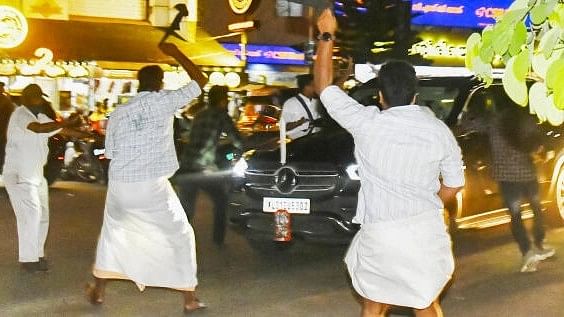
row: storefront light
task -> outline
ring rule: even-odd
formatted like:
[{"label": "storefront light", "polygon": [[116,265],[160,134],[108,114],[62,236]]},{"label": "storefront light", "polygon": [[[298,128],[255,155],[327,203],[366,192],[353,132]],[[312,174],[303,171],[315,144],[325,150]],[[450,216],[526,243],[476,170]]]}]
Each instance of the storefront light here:
[{"label": "storefront light", "polygon": [[209,77],[209,83],[212,85],[225,85],[226,81],[225,75],[223,73],[219,72],[215,71],[217,72],[212,72]]},{"label": "storefront light", "polygon": [[13,48],[18,46],[24,41],[27,36],[28,32],[28,26],[27,21],[21,12],[14,8],[9,6],[0,6],[0,28],[2,31],[2,37],[0,37],[0,48]]},{"label": "storefront light", "polygon": [[241,82],[241,78],[240,77],[237,73],[231,72],[230,72],[225,75],[225,83],[228,87],[233,88],[237,87],[239,86]]}]

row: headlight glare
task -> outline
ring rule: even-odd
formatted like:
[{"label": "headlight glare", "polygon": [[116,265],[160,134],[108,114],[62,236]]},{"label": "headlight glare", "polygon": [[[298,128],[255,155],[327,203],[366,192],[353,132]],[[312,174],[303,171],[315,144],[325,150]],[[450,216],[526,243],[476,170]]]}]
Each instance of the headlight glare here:
[{"label": "headlight glare", "polygon": [[347,167],[346,170],[348,177],[352,180],[360,180],[360,176],[358,171],[359,167],[358,164],[354,164]]}]

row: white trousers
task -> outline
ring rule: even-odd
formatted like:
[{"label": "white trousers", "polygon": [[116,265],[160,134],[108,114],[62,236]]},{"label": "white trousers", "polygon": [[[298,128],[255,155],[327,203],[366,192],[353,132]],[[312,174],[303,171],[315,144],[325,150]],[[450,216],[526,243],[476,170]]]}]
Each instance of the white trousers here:
[{"label": "white trousers", "polygon": [[39,184],[20,179],[16,173],[4,173],[3,180],[7,191],[16,217],[18,237],[19,262],[38,262],[39,258],[44,256],[44,246],[48,232],[49,220],[48,188],[46,180],[43,178]]}]

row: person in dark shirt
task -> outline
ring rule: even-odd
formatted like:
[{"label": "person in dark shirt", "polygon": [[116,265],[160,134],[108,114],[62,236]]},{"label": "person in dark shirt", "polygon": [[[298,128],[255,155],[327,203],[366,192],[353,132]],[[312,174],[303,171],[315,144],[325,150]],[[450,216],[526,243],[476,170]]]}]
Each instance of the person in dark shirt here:
[{"label": "person in dark shirt", "polygon": [[221,151],[226,144],[240,150],[242,146],[242,139],[232,120],[227,113],[228,99],[228,88],[224,86],[213,86],[208,93],[208,107],[197,114],[194,118],[188,143],[181,156],[180,169],[175,178],[176,187],[189,220],[193,217],[197,195],[200,190],[207,192],[214,202],[214,224],[213,237],[215,243],[222,244],[225,236],[228,181],[226,182],[228,175],[220,170],[225,166],[222,166],[226,159]]}]

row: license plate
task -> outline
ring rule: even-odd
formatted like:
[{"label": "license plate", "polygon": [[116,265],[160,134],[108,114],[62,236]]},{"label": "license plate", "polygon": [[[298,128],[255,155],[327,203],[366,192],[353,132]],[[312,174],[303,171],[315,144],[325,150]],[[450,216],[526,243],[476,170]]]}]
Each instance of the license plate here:
[{"label": "license plate", "polygon": [[275,212],[281,209],[286,210],[290,213],[297,214],[310,214],[310,199],[283,198],[275,198],[265,197],[263,201],[263,211],[271,213]]}]

